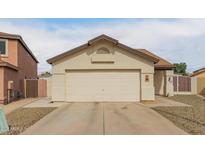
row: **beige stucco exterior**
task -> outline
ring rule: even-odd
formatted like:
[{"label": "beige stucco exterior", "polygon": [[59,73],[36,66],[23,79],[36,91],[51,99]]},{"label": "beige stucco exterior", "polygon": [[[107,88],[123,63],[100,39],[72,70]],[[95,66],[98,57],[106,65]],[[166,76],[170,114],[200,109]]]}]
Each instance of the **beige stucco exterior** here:
[{"label": "beige stucco exterior", "polygon": [[174,73],[173,70],[166,70],[165,73],[165,86],[166,84],[165,92],[165,96],[168,96],[169,97],[174,95],[173,90],[173,77]]},{"label": "beige stucco exterior", "polygon": [[193,76],[193,77],[200,78],[205,78],[205,71],[203,72],[202,72]]},{"label": "beige stucco exterior", "polygon": [[196,94],[205,95],[205,70],[203,67],[203,69],[196,71],[191,75],[192,83],[191,81],[192,85],[192,86],[194,90],[192,93]]},{"label": "beige stucco exterior", "polygon": [[164,95],[165,93],[165,71],[163,70],[156,70],[154,76],[154,82],[155,90],[155,94],[160,95]]},{"label": "beige stucco exterior", "polygon": [[[115,46],[112,43],[104,41],[101,41],[96,44],[80,52],[78,52],[74,54],[64,58],[54,63],[53,64],[52,70],[53,74],[65,73],[65,69],[71,70],[80,69],[140,69],[142,73],[149,73],[153,74],[154,72],[154,63],[147,60],[131,53],[125,50]],[[112,53],[111,55],[113,59],[113,63],[110,62],[106,63],[93,63],[92,60],[95,55],[96,50],[102,46],[107,47]],[[103,55],[97,55],[102,57],[100,58],[102,59],[106,59],[108,55]]]},{"label": "beige stucco exterior", "polygon": [[155,70],[154,78],[155,92],[156,95],[173,96],[174,92],[173,94],[173,70]]},{"label": "beige stucco exterior", "polygon": [[[106,71],[112,71],[118,73],[125,71],[134,71],[139,72],[139,79],[133,80],[134,84],[139,87],[139,96],[140,100],[154,100],[154,62],[153,62],[127,51],[126,50],[116,46],[112,43],[108,41],[102,41],[102,40],[91,46],[87,48],[74,54],[65,57],[57,61],[52,64],[52,75],[53,73],[52,80],[52,101],[67,101],[69,97],[69,85],[67,85],[68,80],[70,71],[79,71],[77,72],[86,71],[96,71],[100,72],[102,71],[106,73]],[[97,49],[102,47],[108,48],[111,53],[109,54],[96,54]],[[139,84],[137,83],[139,80]]]},{"label": "beige stucco exterior", "polygon": [[201,78],[196,78],[197,80],[197,94],[204,95],[205,95],[205,78],[203,77]]}]

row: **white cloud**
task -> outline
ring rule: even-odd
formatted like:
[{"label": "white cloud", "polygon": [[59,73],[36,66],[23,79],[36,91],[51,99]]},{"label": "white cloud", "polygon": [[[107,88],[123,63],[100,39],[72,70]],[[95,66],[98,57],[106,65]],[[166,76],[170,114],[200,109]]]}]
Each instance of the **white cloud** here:
[{"label": "white cloud", "polygon": [[137,48],[145,48],[150,50],[156,54],[165,58],[173,62],[187,62],[189,71],[205,66],[205,60],[204,62],[205,52],[205,19],[188,19],[166,20],[157,19],[135,20],[127,20],[108,22],[90,23],[56,24],[48,23],[36,20],[16,19],[0,19],[0,31],[20,34],[39,60],[40,61],[39,68],[39,72],[50,70],[50,65],[45,61],[49,58],[79,45],[103,33],[109,35],[130,46]]}]

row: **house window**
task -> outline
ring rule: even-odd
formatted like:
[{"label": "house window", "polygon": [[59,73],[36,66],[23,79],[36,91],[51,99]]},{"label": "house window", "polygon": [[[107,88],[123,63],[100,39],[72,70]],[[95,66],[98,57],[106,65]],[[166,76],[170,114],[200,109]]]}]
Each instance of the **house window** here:
[{"label": "house window", "polygon": [[7,49],[7,41],[5,40],[0,40],[0,54],[2,55],[6,55],[7,51],[6,53]]},{"label": "house window", "polygon": [[103,47],[102,47],[98,49],[96,53],[99,54],[109,54],[110,52],[107,48]]}]

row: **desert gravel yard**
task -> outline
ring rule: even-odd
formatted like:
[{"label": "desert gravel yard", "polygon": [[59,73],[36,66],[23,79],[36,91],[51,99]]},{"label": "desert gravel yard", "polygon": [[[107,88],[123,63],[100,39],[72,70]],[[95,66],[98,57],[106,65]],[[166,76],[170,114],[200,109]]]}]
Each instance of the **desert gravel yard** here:
[{"label": "desert gravel yard", "polygon": [[10,131],[2,135],[16,135],[22,133],[26,129],[34,124],[49,113],[55,109],[57,108],[51,107],[47,107],[42,108],[20,108],[6,115],[7,120],[10,127]]},{"label": "desert gravel yard", "polygon": [[205,102],[202,97],[201,97],[194,95],[176,95],[174,96],[169,98],[175,101],[184,103],[192,106],[188,107],[176,106],[167,107],[163,106],[164,107],[153,107],[153,109],[171,121],[177,126],[190,134],[205,134]]}]

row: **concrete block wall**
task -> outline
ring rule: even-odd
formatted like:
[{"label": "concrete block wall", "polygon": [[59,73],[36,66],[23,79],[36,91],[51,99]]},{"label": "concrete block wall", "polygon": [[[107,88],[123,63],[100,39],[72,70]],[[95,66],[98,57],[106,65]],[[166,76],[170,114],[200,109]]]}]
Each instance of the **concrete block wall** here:
[{"label": "concrete block wall", "polygon": [[[193,77],[190,77],[191,81],[191,91],[179,91],[178,87],[177,90],[178,91],[173,91],[173,94],[176,95],[196,95],[197,93],[197,78]],[[178,77],[176,78],[180,77],[182,75],[178,75],[174,74],[174,76]],[[178,86],[179,83],[178,82],[180,80],[177,79],[177,88]]]}]

